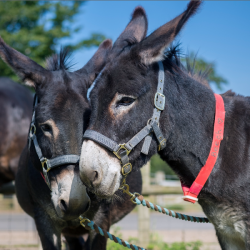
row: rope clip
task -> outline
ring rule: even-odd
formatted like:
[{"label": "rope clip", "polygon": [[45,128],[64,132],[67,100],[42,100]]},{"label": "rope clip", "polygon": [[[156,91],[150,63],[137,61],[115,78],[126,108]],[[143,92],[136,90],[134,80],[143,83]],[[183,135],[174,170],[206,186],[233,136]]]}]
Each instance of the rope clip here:
[{"label": "rope clip", "polygon": [[79,216],[80,223],[83,227],[87,226],[83,223],[85,223],[86,220],[89,224],[91,221],[90,220],[81,216]]},{"label": "rope clip", "polygon": [[129,190],[129,186],[128,184],[124,184],[118,189],[121,189],[123,192],[124,193],[128,194],[130,198],[130,199],[134,204],[138,204],[137,203],[135,200],[136,197],[140,195],[140,194],[135,192],[133,195]]}]

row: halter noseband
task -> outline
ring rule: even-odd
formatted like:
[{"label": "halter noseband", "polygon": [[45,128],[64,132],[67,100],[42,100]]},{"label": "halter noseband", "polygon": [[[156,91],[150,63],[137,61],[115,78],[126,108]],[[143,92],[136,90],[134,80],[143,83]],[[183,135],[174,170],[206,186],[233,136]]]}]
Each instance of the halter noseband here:
[{"label": "halter noseband", "polygon": [[126,143],[122,144],[118,144],[114,141],[103,135],[93,130],[86,130],[83,136],[84,139],[90,139],[98,143],[109,150],[112,151],[121,162],[122,167],[121,170],[122,174],[124,177],[122,186],[123,184],[124,186],[126,177],[132,170],[132,165],[129,161],[129,157],[128,156],[135,146],[141,142],[145,138],[141,151],[141,153],[147,155],[151,144],[152,138],[152,133],[154,133],[156,137],[159,144],[158,150],[160,151],[166,147],[166,140],[163,135],[159,126],[159,120],[161,112],[164,110],[165,104],[165,96],[163,95],[164,79],[164,67],[161,61],[158,62],[159,68],[158,80],[157,93],[155,94],[154,103],[155,108],[154,109],[152,118],[148,119],[147,125],[130,140]]},{"label": "halter noseband", "polygon": [[43,156],[41,149],[38,143],[36,135],[35,116],[35,109],[37,105],[37,97],[35,94],[34,103],[34,108],[32,118],[28,140],[29,140],[29,148],[30,150],[31,140],[32,140],[38,157],[41,163],[43,171],[44,178],[46,183],[51,190],[50,183],[48,176],[48,172],[52,169],[65,164],[75,164],[79,162],[80,157],[77,155],[65,155],[56,157],[52,159],[48,159]]}]

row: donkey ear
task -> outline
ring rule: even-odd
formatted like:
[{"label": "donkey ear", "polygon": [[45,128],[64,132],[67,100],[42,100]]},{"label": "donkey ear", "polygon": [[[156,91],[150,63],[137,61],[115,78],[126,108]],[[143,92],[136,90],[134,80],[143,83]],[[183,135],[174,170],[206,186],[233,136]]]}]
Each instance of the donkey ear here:
[{"label": "donkey ear", "polygon": [[81,74],[86,74],[87,76],[87,80],[88,88],[91,86],[97,76],[101,71],[104,67],[108,58],[108,56],[111,50],[112,46],[112,41],[109,39],[105,40],[100,44],[100,45],[98,49],[91,59],[90,59],[84,67],[77,71],[75,71]]},{"label": "donkey ear", "polygon": [[140,7],[135,8],[134,12],[133,12],[131,20],[125,29],[118,38],[114,44],[112,51],[114,54],[119,53],[122,49],[128,45],[138,43],[144,39],[147,33],[148,25],[147,17],[144,9],[143,8],[139,6]]},{"label": "donkey ear", "polygon": [[195,14],[201,3],[202,2],[197,0],[189,2],[186,10],[181,14],[169,22],[165,24],[156,30],[139,44],[138,45],[137,50],[139,47],[139,55],[141,60],[143,64],[148,65],[154,62],[162,60],[164,57],[164,51],[169,44],[173,41],[178,34],[180,32],[184,25],[191,16]]},{"label": "donkey ear", "polygon": [[5,43],[1,37],[0,38],[0,56],[14,71],[21,79],[21,80],[25,82],[26,85],[36,88],[36,85],[44,81],[45,78],[49,71],[48,71],[36,63],[32,60],[21,53],[12,48]]}]

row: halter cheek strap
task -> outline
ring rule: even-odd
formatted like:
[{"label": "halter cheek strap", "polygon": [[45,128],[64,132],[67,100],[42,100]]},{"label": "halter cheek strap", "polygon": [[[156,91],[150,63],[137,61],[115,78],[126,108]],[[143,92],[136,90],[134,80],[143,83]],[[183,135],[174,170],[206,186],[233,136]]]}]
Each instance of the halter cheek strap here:
[{"label": "halter cheek strap", "polygon": [[48,159],[43,156],[41,149],[38,143],[36,135],[35,116],[35,109],[37,105],[37,96],[35,95],[34,109],[31,122],[29,135],[28,140],[29,138],[29,150],[31,145],[31,141],[33,141],[34,146],[38,157],[41,163],[43,172],[42,176],[44,179],[49,188],[51,189],[50,184],[48,173],[50,170],[59,166],[66,164],[75,164],[79,162],[80,158],[78,155],[65,155],[56,157],[52,159]]},{"label": "halter cheek strap", "polygon": [[151,144],[152,138],[152,134],[154,133],[159,144],[158,150],[163,150],[166,146],[166,140],[163,135],[159,126],[159,121],[161,113],[164,109],[165,105],[165,96],[163,95],[164,79],[164,67],[162,62],[158,62],[159,68],[158,81],[157,92],[154,98],[154,109],[152,118],[150,118],[146,126],[131,139],[126,143],[122,144],[118,144],[114,141],[103,135],[95,131],[91,130],[86,130],[83,136],[84,139],[89,139],[94,141],[98,143],[110,151],[112,151],[121,162],[122,167],[121,170],[125,182],[125,178],[132,170],[132,165],[129,161],[129,157],[128,156],[133,149],[145,138],[141,151],[141,153],[147,155]]}]

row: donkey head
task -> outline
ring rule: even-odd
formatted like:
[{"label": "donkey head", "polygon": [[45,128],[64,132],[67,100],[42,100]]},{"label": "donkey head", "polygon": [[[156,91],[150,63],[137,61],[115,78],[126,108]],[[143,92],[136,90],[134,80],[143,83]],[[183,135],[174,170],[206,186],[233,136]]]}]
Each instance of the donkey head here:
[{"label": "donkey head", "polygon": [[[60,55],[55,55],[47,59],[47,67],[46,69],[37,64],[29,58],[10,47],[0,38],[0,56],[21,78],[26,84],[35,88],[38,100],[37,106],[35,108],[36,114],[35,118],[36,134],[37,140],[42,152],[43,156],[49,159],[59,156],[72,154],[79,155],[81,150],[83,133],[89,123],[90,110],[87,98],[87,90],[104,66],[106,57],[112,45],[110,40],[103,41],[98,50],[90,61],[80,70],[73,72],[69,72],[67,64],[68,55],[65,50],[61,51]],[[49,176],[51,187],[51,198],[58,215],[64,219],[70,219],[79,215],[86,211],[89,205],[89,198],[86,191],[86,187],[82,184],[79,174],[79,165],[74,165],[66,164],[49,171]],[[30,157],[32,164],[38,171],[42,172],[42,168],[34,147],[32,142],[30,150]]]},{"label": "donkey head", "polygon": [[[96,81],[96,85],[91,94],[91,105],[93,108],[91,115],[89,129],[96,131],[108,137],[119,144],[126,143],[146,125],[148,121],[152,116],[154,107],[154,96],[156,92],[158,79],[158,66],[156,62],[164,59],[164,51],[180,32],[186,22],[196,11],[201,3],[200,1],[193,1],[188,4],[187,8],[183,13],[159,28],[150,35],[145,38],[147,31],[147,18],[143,8],[139,7],[135,9],[130,22],[114,44],[107,63]],[[113,153],[108,151],[100,145],[90,140],[85,140],[82,147],[80,163],[80,174],[83,181],[90,189],[98,195],[104,197],[111,197],[119,187],[122,179],[120,162]],[[157,145],[156,138],[153,138],[148,156],[139,153],[142,147],[142,142],[133,149],[129,156],[130,161],[135,170],[144,165],[157,150]],[[167,112],[167,106],[164,111]],[[167,128],[163,131],[166,133]]]}]

